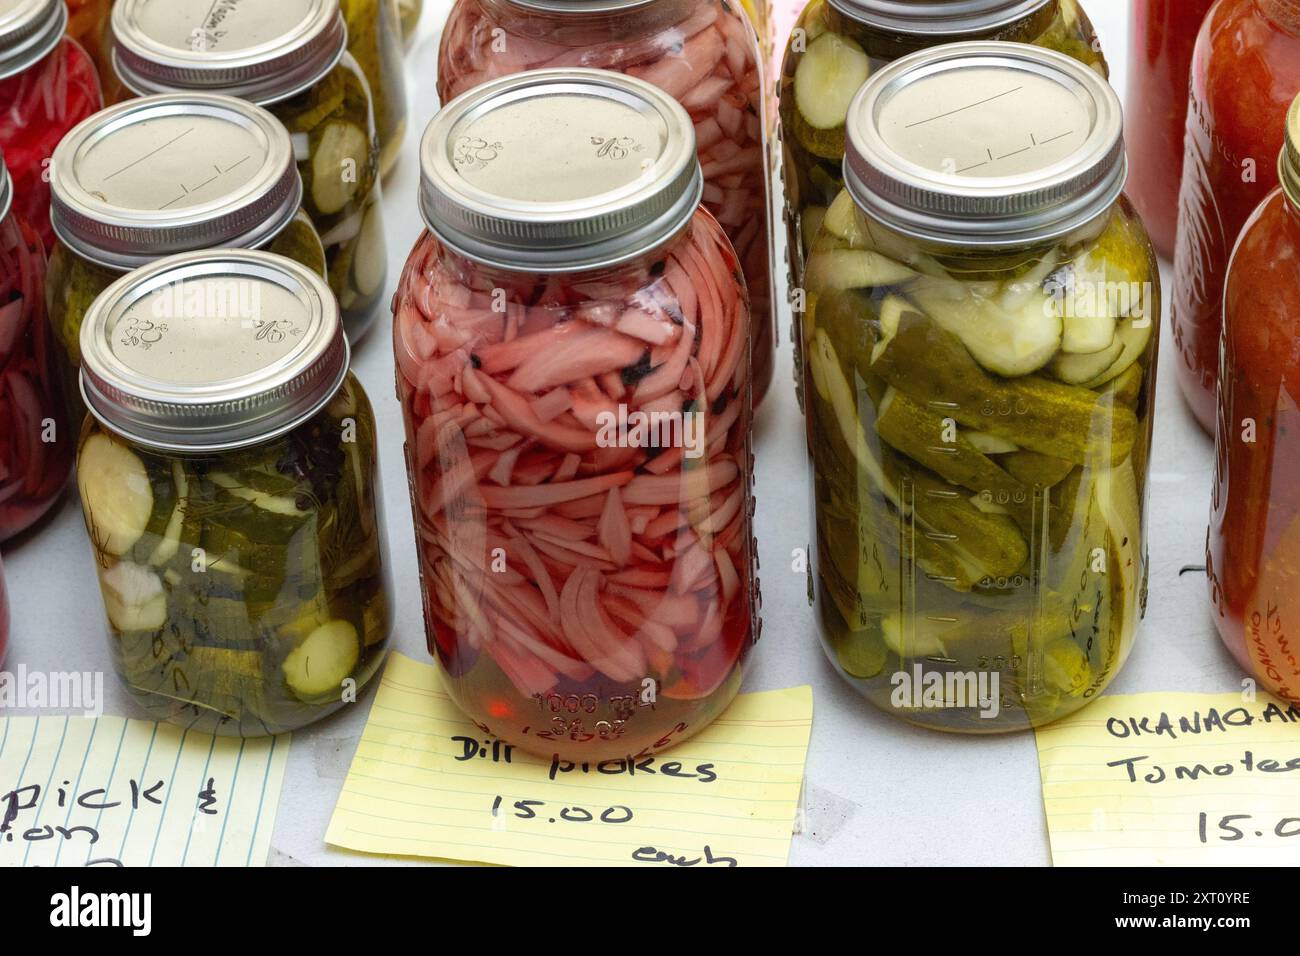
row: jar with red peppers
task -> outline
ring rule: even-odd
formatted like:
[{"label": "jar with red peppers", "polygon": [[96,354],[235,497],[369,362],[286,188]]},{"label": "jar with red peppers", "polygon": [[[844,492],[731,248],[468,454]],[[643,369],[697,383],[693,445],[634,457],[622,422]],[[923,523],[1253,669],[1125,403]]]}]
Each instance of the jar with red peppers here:
[{"label": "jar with red peppers", "polygon": [[443,667],[450,696],[485,730],[528,751],[573,760],[597,760],[659,750],[688,737],[713,720],[735,696],[758,625],[751,514],[749,311],[734,252],[714,216],[698,206],[703,185],[690,117],[675,101],[648,83],[601,70],[549,70],[493,81],[453,101],[436,116],[423,138],[421,207],[428,229],[414,246],[394,300],[397,385],[406,420],[407,451],[429,645]]},{"label": "jar with red peppers", "polygon": [[1216,473],[1207,556],[1211,597],[1220,636],[1238,661],[1269,690],[1293,702],[1300,701],[1300,647],[1297,643],[1297,623],[1300,619],[1300,490],[1293,478],[1300,465],[1300,411],[1293,391],[1300,364],[1293,346],[1300,334],[1300,102],[1297,98],[1290,112],[1280,169],[1282,183],[1256,211],[1245,226],[1232,257],[1226,281],[1221,376],[1217,399]]},{"label": "jar with red peppers", "polygon": [[1126,137],[1129,153],[1130,175],[1127,191],[1147,226],[1158,252],[1167,259],[1173,257],[1177,225],[1178,199],[1192,55],[1202,21],[1214,0],[1136,0],[1133,7],[1126,113]]},{"label": "jar with red peppers", "polygon": [[1194,53],[1183,166],[1171,322],[1176,349],[1179,384],[1196,419],[1207,432],[1214,431],[1223,291],[1230,253],[1248,217],[1279,183],[1275,158],[1283,145],[1286,110],[1300,89],[1300,0],[1223,0],[1212,9],[1201,29]]},{"label": "jar with red peppers", "polygon": [[44,306],[45,260],[40,239],[12,208],[15,199],[13,183],[0,161],[0,542],[28,528],[53,505],[67,482],[77,441],[61,403],[54,361],[54,352]]},{"label": "jar with red peppers", "polygon": [[614,70],[651,82],[677,99],[691,115],[705,180],[704,205],[717,218],[738,253],[753,309],[753,393],[759,403],[771,382],[775,357],[775,306],[771,292],[772,262],[769,204],[770,180],[766,148],[766,122],[758,40],[741,6],[717,0],[458,0],[445,26],[439,55],[438,88],[442,103],[494,77],[543,68],[587,67]]},{"label": "jar with red peppers", "polygon": [[61,0],[0,0],[0,144],[13,183],[15,211],[36,230],[47,249],[54,239],[49,222],[50,189],[48,166],[56,144],[68,130],[103,106],[97,69],[83,48],[64,34],[69,12]]}]

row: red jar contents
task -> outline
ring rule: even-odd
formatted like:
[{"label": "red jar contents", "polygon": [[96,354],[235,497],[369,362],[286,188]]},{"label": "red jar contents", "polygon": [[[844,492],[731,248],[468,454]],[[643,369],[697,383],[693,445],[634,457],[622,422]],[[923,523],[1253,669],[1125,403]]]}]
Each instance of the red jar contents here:
[{"label": "red jar contents", "polygon": [[718,0],[667,0],[626,4],[628,9],[598,14],[563,10],[565,2],[524,4],[507,0],[457,0],[444,29],[439,58],[438,89],[443,103],[487,80],[533,69],[583,67],[614,70],[651,82],[677,99],[688,111],[695,126],[699,156],[706,181],[704,203],[723,226],[740,259],[753,313],[753,387],[756,404],[770,385],[775,358],[775,304],[772,298],[772,257],[769,208],[770,181],[765,140],[765,112],[758,41],[741,5]]},{"label": "red jar contents", "polygon": [[62,35],[68,15],[62,0],[43,0],[0,24],[0,147],[14,184],[15,208],[21,218],[35,228],[47,250],[55,239],[49,223],[50,194],[48,161],[62,136],[78,123],[103,107],[99,78],[93,61],[78,43]]},{"label": "red jar contents", "polygon": [[1300,88],[1300,0],[1221,0],[1211,11],[1201,29],[1194,55],[1181,194],[1171,323],[1178,356],[1179,385],[1201,427],[1213,433],[1223,290],[1230,253],[1247,218],[1278,184],[1275,159],[1283,144],[1285,114]]},{"label": "red jar contents", "polygon": [[1300,471],[1300,398],[1295,389],[1300,363],[1294,344],[1300,336],[1300,102],[1297,98],[1290,121],[1289,189],[1277,189],[1247,223],[1232,259],[1225,292],[1222,378],[1219,389],[1216,473],[1207,556],[1211,596],[1220,635],[1239,662],[1269,690],[1289,700],[1300,702],[1300,486],[1294,478]]},{"label": "red jar contents", "polygon": [[[415,245],[394,300],[398,392],[407,425],[407,450],[430,647],[443,666],[452,698],[484,729],[527,750],[572,760],[605,759],[658,750],[696,732],[725,708],[740,687],[742,665],[756,631],[751,524],[749,317],[733,251],[716,220],[687,194],[672,199],[671,144],[685,148],[673,161],[694,163],[687,115],[650,86],[596,71],[549,71],[492,84],[451,104],[425,134],[423,198],[428,231]],[[490,201],[482,189],[512,183],[498,210],[497,237],[535,229],[530,216],[563,191],[569,220],[523,256],[505,244],[491,263],[487,246],[475,245],[477,260],[453,250],[444,237],[469,245],[445,212],[465,176],[481,211]],[[568,144],[587,144],[598,129],[620,141],[642,142],[626,106],[569,94],[574,85],[594,83],[628,96],[654,95],[670,129],[661,156],[649,142],[619,159],[601,158],[601,144],[557,152],[529,139],[529,128]],[[600,248],[618,247],[617,262],[579,267],[596,235]],[[539,84],[516,108],[493,109],[494,95],[506,103],[523,81]],[[648,223],[645,209],[676,208],[671,229]]]},{"label": "red jar contents", "polygon": [[1130,169],[1127,193],[1136,206],[1160,255],[1171,259],[1175,249],[1179,195],[1192,56],[1203,19],[1214,0],[1134,0],[1126,112],[1126,138]]},{"label": "red jar contents", "polygon": [[[26,529],[48,510],[63,490],[70,472],[76,442],[64,414],[56,381],[44,297],[45,259],[39,238],[12,210],[0,222],[0,542]],[[12,188],[0,165],[3,189],[0,193],[0,208],[8,208]]]}]

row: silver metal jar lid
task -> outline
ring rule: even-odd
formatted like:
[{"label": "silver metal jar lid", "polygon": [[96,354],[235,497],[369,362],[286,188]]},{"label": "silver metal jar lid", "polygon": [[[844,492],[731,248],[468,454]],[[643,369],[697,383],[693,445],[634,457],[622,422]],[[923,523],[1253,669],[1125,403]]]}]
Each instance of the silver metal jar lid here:
[{"label": "silver metal jar lid", "polygon": [[1095,71],[1060,53],[1021,43],[969,42],[932,48],[904,57],[877,72],[858,93],[848,110],[845,183],[863,211],[899,232],[921,240],[981,247],[1003,247],[1059,238],[1107,211],[1121,195],[1127,176],[1121,103],[1109,85]]},{"label": "silver metal jar lid", "polygon": [[293,95],[310,86],[336,64],[347,48],[347,30],[336,0],[116,0],[111,17],[114,68],[124,84],[138,94],[194,90],[222,92],[264,105]]},{"label": "silver metal jar lid", "polygon": [[661,0],[506,0],[513,6],[546,13],[575,14],[583,14],[619,12],[650,6]]},{"label": "silver metal jar lid", "polygon": [[88,309],[80,333],[82,393],[92,414],[106,427],[138,443],[165,450],[198,452],[228,450],[268,440],[293,429],[319,411],[337,392],[348,372],[349,351],[335,298],[325,281],[306,267],[284,257],[260,251],[227,249],[175,255],[127,274],[107,288]]},{"label": "silver metal jar lid", "polygon": [[1053,0],[828,0],[830,6],[847,16],[878,30],[905,35],[952,36],[995,32],[1023,20],[1049,4]]},{"label": "silver metal jar lid", "polygon": [[51,224],[61,240],[78,254],[112,268],[132,269],[172,253],[229,246],[254,248],[270,240],[291,221],[300,205],[303,190],[289,133],[272,114],[245,101],[213,94],[185,93],[133,99],[99,112],[72,129],[55,148],[51,211]]},{"label": "silver metal jar lid", "polygon": [[550,273],[613,266],[661,245],[684,229],[699,205],[703,184],[691,118],[673,98],[646,82],[600,69],[539,70],[498,79],[463,94],[435,115],[421,142],[421,209],[429,229],[453,249],[477,261],[508,268]]},{"label": "silver metal jar lid", "polygon": [[68,13],[63,0],[0,0],[0,79],[15,75],[43,58],[57,46],[67,27]]},{"label": "silver metal jar lid", "polygon": [[1294,205],[1300,209],[1300,97],[1297,97],[1290,108],[1287,119],[1285,144],[1280,159],[1280,180],[1284,190]]}]

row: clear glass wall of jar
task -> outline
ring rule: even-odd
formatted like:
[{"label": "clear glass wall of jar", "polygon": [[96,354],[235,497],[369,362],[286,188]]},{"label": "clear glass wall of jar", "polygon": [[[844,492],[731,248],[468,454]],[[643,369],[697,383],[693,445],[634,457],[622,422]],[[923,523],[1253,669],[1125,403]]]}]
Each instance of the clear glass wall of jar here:
[{"label": "clear glass wall of jar", "polygon": [[70,473],[75,445],[75,432],[60,398],[45,311],[44,292],[46,265],[40,237],[13,211],[14,187],[0,158],[0,543],[29,528],[59,499]]},{"label": "clear glass wall of jar", "polygon": [[723,226],[740,258],[753,311],[753,388],[756,404],[767,393],[775,360],[776,315],[771,293],[773,255],[769,212],[770,172],[767,160],[763,84],[757,40],[742,8],[721,0],[473,0],[458,0],[445,26],[439,55],[438,88],[443,103],[487,80],[532,69],[582,67],[615,70],[653,83],[678,99],[691,115],[705,178],[704,204]]},{"label": "clear glass wall of jar", "polygon": [[[1090,20],[1075,0],[978,0],[972,3],[926,2],[907,4],[906,14],[892,0],[813,0],[805,8],[788,39],[778,90],[785,189],[787,252],[791,289],[803,289],[807,250],[830,203],[838,196],[843,184],[841,168],[845,150],[845,120],[850,101],[867,78],[900,57],[922,49],[959,40],[993,40],[1030,42],[1068,54],[1107,77],[1108,67]],[[796,349],[804,337],[795,329]]]},{"label": "clear glass wall of jar", "polygon": [[1173,258],[1177,229],[1178,199],[1184,153],[1184,138],[1193,51],[1202,21],[1214,0],[1135,0],[1133,11],[1126,109],[1126,135],[1131,173],[1127,191],[1147,226],[1157,251],[1166,258]]},{"label": "clear glass wall of jar", "polygon": [[79,44],[91,58],[103,85],[105,76],[111,76],[111,64],[107,55],[110,48],[107,42],[112,0],[64,0],[69,16],[66,32],[67,36]]},{"label": "clear glass wall of jar", "polygon": [[1290,112],[1280,170],[1282,183],[1247,221],[1235,248],[1227,275],[1218,398],[1215,482],[1207,554],[1211,599],[1220,636],[1242,667],[1270,691],[1292,702],[1300,702],[1300,662],[1295,641],[1300,563],[1300,497],[1293,476],[1300,465],[1300,413],[1292,391],[1297,369],[1294,344],[1300,334],[1300,102],[1297,98]]},{"label": "clear glass wall of jar", "polygon": [[347,26],[349,51],[365,73],[373,100],[376,127],[380,145],[379,169],[385,177],[392,171],[400,154],[407,127],[407,99],[403,53],[403,23],[397,0],[339,0]]},{"label": "clear glass wall of jar", "polygon": [[89,410],[78,453],[78,486],[108,621],[113,663],[129,691],[151,717],[218,734],[256,736],[293,730],[338,710],[362,691],[380,667],[391,627],[393,598],[380,503],[375,422],[368,398],[348,369],[348,349],[333,294],[319,275],[284,257],[260,251],[223,250],[174,256],[134,271],[103,292],[85,317],[81,340],[83,386]]},{"label": "clear glass wall of jar", "polygon": [[1186,131],[1171,317],[1180,388],[1197,420],[1206,431],[1213,434],[1224,286],[1230,253],[1247,218],[1279,183],[1274,158],[1283,146],[1285,114],[1300,86],[1300,0],[1225,0],[1213,7],[1203,25],[1195,47]]},{"label": "clear glass wall of jar", "polygon": [[29,0],[11,5],[0,17],[0,147],[14,185],[13,205],[19,216],[36,230],[47,249],[54,239],[49,223],[49,161],[58,142],[68,130],[103,106],[95,65],[81,46],[63,34],[69,13],[61,0]]},{"label": "clear glass wall of jar", "polygon": [[410,43],[415,34],[423,8],[423,0],[397,0],[397,4],[403,41]]},{"label": "clear glass wall of jar", "polygon": [[51,252],[46,297],[60,380],[73,421],[79,424],[86,412],[78,387],[80,325],[96,297],[125,273],[170,254],[214,248],[261,248],[290,257],[325,277],[328,268],[321,239],[302,208],[303,189],[289,133],[272,114],[245,101],[221,95],[188,93],[141,97],[107,109],[78,124],[61,142],[54,156],[61,173],[53,187],[52,221],[58,238]]},{"label": "clear glass wall of jar", "polygon": [[119,0],[113,9],[114,66],[126,86],[137,95],[188,92],[222,93],[245,99],[267,109],[288,128],[304,186],[303,205],[323,241],[330,284],[339,300],[347,333],[354,345],[366,333],[381,309],[388,266],[380,187],[380,149],[371,97],[363,71],[346,49],[347,31],[336,0],[309,0],[274,5],[275,18],[259,17],[265,6],[223,8],[218,31],[210,3],[193,0]]},{"label": "clear glass wall of jar", "polygon": [[733,252],[716,220],[698,205],[702,184],[689,117],[671,98],[649,84],[602,71],[554,69],[494,81],[451,102],[432,122],[422,144],[422,208],[429,231],[416,242],[395,298],[394,342],[430,650],[441,661],[450,695],[481,727],[528,751],[572,760],[596,760],[661,749],[705,727],[734,698],[758,626],[751,514],[749,315]]},{"label": "clear glass wall of jar", "polygon": [[1036,726],[1080,708],[1109,684],[1131,649],[1146,594],[1145,502],[1159,315],[1159,273],[1145,229],[1121,193],[1125,175],[1121,106],[1099,75],[1063,55],[1025,44],[958,43],[911,55],[875,73],[847,110],[846,186],[824,215],[808,257],[803,371],[813,470],[815,603],[825,649],[843,675],[875,705],[906,720],[937,729],[981,734]]}]

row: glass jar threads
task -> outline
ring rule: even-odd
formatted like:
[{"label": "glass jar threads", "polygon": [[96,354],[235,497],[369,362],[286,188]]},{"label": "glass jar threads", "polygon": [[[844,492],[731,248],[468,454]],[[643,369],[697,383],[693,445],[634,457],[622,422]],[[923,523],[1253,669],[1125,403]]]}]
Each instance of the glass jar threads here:
[{"label": "glass jar threads", "polygon": [[0,146],[14,186],[13,201],[20,217],[36,230],[47,249],[54,239],[49,225],[50,179],[49,161],[59,140],[73,126],[102,107],[101,89],[94,64],[79,43],[64,35],[69,14],[62,0],[4,0],[0,5]]},{"label": "glass jar threads", "polygon": [[222,247],[261,248],[287,256],[324,276],[327,266],[321,239],[301,207],[303,190],[289,134],[272,114],[245,101],[214,94],[186,93],[145,97],[118,104],[82,122],[63,139],[54,156],[60,172],[53,185],[52,222],[59,239],[51,251],[47,298],[56,356],[68,406],[79,423],[85,413],[78,382],[80,328],[85,315],[98,295],[124,273],[170,254]]},{"label": "glass jar threads", "polygon": [[421,206],[428,230],[415,244],[394,300],[394,341],[429,644],[445,671],[450,695],[481,727],[526,750],[573,760],[603,759],[661,749],[697,731],[724,710],[739,688],[743,663],[757,634],[751,515],[749,314],[734,252],[716,220],[698,205],[703,186],[689,114],[651,84],[603,70],[547,70],[495,80],[457,98],[437,115],[423,138]]},{"label": "glass jar threads", "polygon": [[1143,226],[1121,193],[1126,173],[1120,103],[1100,75],[1060,53],[1022,44],[977,42],[938,47],[905,57],[876,72],[847,108],[845,188],[830,204],[809,250],[803,330],[804,381],[814,477],[815,599],[824,646],[840,671],[873,703],[909,721],[946,731],[991,732],[1037,726],[1081,707],[1113,679],[1131,647],[1146,596],[1145,503],[1159,311],[1158,270]]},{"label": "glass jar threads", "polygon": [[90,410],[78,454],[78,485],[110,628],[114,665],[129,691],[153,717],[220,734],[255,736],[295,729],[337,710],[364,688],[380,665],[391,624],[392,595],[380,505],[374,416],[366,395],[348,370],[348,350],[333,295],[318,274],[289,259],[261,251],[222,250],[169,257],[121,278],[99,297],[85,317],[81,339],[83,389]]},{"label": "glass jar threads", "polygon": [[695,126],[697,147],[705,178],[704,203],[722,225],[740,258],[753,312],[753,389],[756,404],[767,393],[775,360],[776,308],[772,298],[772,249],[769,206],[770,180],[766,149],[766,112],[758,41],[742,8],[725,0],[467,0],[457,0],[445,26],[439,55],[438,88],[443,103],[491,78],[542,68],[593,67],[617,71],[651,82],[675,97],[688,111]]},{"label": "glass jar threads", "polygon": [[0,157],[0,543],[32,526],[59,499],[71,470],[75,445],[74,425],[60,398],[45,311],[46,261],[39,236],[14,210],[14,186]]},{"label": "glass jar threads", "polygon": [[1281,188],[1275,189],[1247,221],[1231,258],[1226,285],[1218,401],[1215,481],[1207,553],[1210,593],[1220,637],[1245,670],[1270,691],[1292,702],[1300,701],[1300,666],[1294,640],[1297,605],[1296,575],[1300,565],[1300,498],[1290,477],[1300,463],[1299,416],[1290,390],[1298,365],[1293,345],[1300,330],[1300,97],[1291,106],[1280,164]]},{"label": "glass jar threads", "polygon": [[336,0],[294,0],[256,7],[221,5],[215,8],[206,0],[120,0],[113,9],[114,62],[118,75],[135,94],[182,92],[226,93],[263,106],[288,128],[304,186],[303,204],[324,243],[330,285],[340,301],[346,332],[354,343],[365,333],[381,308],[387,272],[387,255],[380,197],[379,144],[367,78],[346,48],[347,31]]}]

